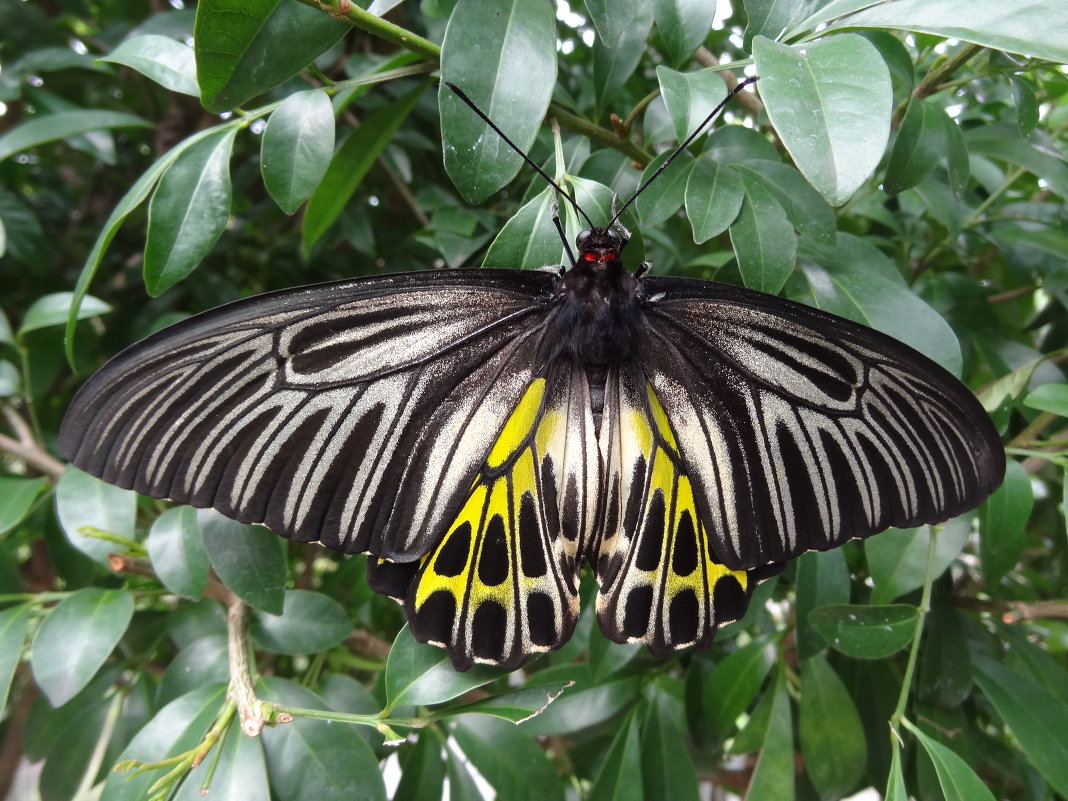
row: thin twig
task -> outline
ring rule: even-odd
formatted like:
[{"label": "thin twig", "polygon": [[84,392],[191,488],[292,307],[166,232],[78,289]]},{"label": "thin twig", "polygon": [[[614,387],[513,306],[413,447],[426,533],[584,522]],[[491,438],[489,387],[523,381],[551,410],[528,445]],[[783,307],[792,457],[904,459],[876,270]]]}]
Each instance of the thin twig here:
[{"label": "thin twig", "polygon": [[998,616],[1003,623],[1012,623],[1040,619],[1068,619],[1068,599],[1037,601],[1015,601],[987,600],[970,597],[954,597],[953,604],[960,608],[976,611],[987,612]]},{"label": "thin twig", "polygon": [[[764,109],[763,103],[755,93],[746,92],[738,94],[735,98],[755,116],[761,113]],[[720,67],[720,60],[706,48],[701,45],[694,55],[695,60],[707,67]],[[733,91],[740,81],[732,71],[724,70],[719,73],[726,85],[729,92]]]},{"label": "thin twig", "polygon": [[5,451],[24,461],[38,471],[56,479],[62,475],[66,466],[35,444],[27,445],[0,433],[0,451]]}]

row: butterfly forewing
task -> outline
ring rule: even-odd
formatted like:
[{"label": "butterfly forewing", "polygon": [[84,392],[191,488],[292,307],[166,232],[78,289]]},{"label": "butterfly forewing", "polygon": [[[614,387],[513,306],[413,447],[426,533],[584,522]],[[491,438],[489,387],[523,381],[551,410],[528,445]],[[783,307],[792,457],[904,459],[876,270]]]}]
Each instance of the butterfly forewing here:
[{"label": "butterfly forewing", "polygon": [[379,556],[416,558],[434,544],[446,517],[455,513],[497,430],[533,373],[534,349],[517,346],[537,334],[537,317],[552,282],[547,274],[478,272],[411,275],[324,285],[272,294],[233,304],[166,329],[121,354],[89,381],[76,398],[61,432],[61,449],[75,464],[112,482],[151,495],[215,508],[243,522],[264,522],[280,534],[300,540],[318,540],[347,553],[374,549]]},{"label": "butterfly forewing", "polygon": [[807,307],[734,287],[661,277],[648,282],[649,293],[659,298],[647,317],[650,333],[643,354],[653,385],[679,435],[682,459],[694,482],[698,505],[708,523],[717,557],[735,569],[785,561],[810,549],[824,550],[893,526],[902,527],[945,520],[977,505],[1001,480],[1005,462],[998,437],[977,400],[941,367],[889,337]]}]

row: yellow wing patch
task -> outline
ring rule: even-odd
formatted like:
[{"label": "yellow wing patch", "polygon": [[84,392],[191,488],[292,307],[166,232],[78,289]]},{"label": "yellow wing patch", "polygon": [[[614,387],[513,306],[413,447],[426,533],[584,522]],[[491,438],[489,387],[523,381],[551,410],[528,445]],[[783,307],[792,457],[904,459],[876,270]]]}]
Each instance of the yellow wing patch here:
[{"label": "yellow wing patch", "polygon": [[622,511],[616,531],[605,531],[596,563],[601,589],[598,598],[598,616],[603,633],[616,642],[643,642],[659,656],[687,646],[709,643],[718,626],[743,615],[753,583],[745,571],[733,571],[716,561],[709,548],[709,539],[696,506],[692,483],[684,470],[676,438],[667,416],[652,387],[646,383],[645,392],[630,391],[624,384],[616,405],[617,421],[613,433],[620,443],[612,449],[616,462],[608,467],[616,477]]},{"label": "yellow wing patch", "polygon": [[[540,377],[529,386],[497,436],[461,510],[438,545],[424,557],[408,592],[407,603],[415,637],[445,646],[457,668],[464,669],[477,662],[509,668],[517,666],[532,652],[557,648],[571,636],[578,613],[578,540],[565,535],[557,501],[568,481],[566,450],[580,448],[581,430],[567,428],[569,397],[576,385],[565,375],[551,385]],[[580,486],[583,497],[597,492]]]}]

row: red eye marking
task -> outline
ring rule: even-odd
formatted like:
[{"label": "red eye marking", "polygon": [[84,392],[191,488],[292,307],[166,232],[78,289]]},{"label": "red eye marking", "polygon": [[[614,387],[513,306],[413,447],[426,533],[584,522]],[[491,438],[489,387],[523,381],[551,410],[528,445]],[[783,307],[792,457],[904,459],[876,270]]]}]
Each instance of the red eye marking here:
[{"label": "red eye marking", "polygon": [[617,258],[617,254],[614,252],[606,252],[602,257],[603,260],[614,260]]},{"label": "red eye marking", "polygon": [[582,254],[584,261],[590,262],[597,261],[598,259],[597,255],[591,252],[587,252]]}]

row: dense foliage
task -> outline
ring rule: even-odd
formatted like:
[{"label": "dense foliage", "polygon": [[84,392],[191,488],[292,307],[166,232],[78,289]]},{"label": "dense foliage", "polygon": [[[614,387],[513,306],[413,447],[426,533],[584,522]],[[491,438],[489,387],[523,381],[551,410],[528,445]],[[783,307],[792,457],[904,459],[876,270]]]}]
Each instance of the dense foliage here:
[{"label": "dense foliage", "polygon": [[[442,798],[479,799],[491,786],[500,798],[697,799],[701,784],[754,799],[838,799],[871,786],[890,799],[1068,798],[1068,558],[1064,512],[1068,387],[1060,367],[1068,344],[1068,141],[1068,6],[1061,1],[948,0],[734,0],[587,0],[583,8],[537,0],[375,0],[370,14],[343,0],[328,12],[293,0],[203,0],[196,10],[136,2],[59,1],[0,5],[0,710],[0,798],[12,779],[34,783],[45,801],[76,798],[194,797],[297,800]],[[607,643],[586,612],[571,643],[507,676],[483,668],[455,674],[442,651],[413,642],[397,605],[368,591],[364,563],[195,510],[137,497],[63,465],[53,454],[60,418],[80,380],[123,346],[177,318],[253,293],[334,278],[469,264],[533,268],[562,260],[545,184],[436,81],[440,68],[597,217],[636,187],[747,71],[762,76],[635,204],[633,259],[648,258],[658,271],[738,283],[814,304],[896,335],[941,362],[977,391],[1005,437],[1011,460],[1005,484],[980,510],[939,526],[893,532],[799,559],[758,590],[746,619],[722,630],[711,649],[658,662],[641,649]]]}]

